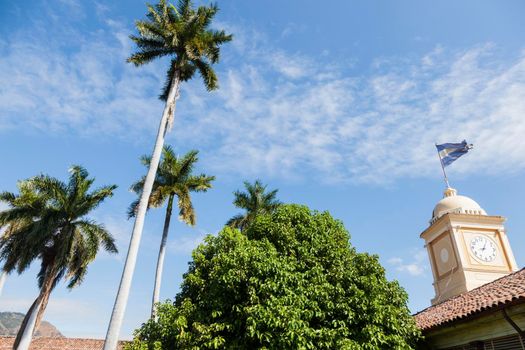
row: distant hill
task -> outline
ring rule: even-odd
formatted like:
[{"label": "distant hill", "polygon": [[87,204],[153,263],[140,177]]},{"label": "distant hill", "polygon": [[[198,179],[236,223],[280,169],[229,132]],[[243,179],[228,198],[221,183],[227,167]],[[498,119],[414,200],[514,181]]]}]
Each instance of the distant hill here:
[{"label": "distant hill", "polygon": [[[18,330],[21,324],[25,314],[14,312],[0,312],[0,336],[16,336]],[[39,337],[63,337],[63,335],[59,332],[57,328],[47,321],[43,321],[35,335]]]}]

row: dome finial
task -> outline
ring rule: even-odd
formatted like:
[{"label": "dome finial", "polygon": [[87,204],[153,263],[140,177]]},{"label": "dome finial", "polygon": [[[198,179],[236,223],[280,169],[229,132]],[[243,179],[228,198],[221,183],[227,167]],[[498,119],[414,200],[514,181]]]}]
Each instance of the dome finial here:
[{"label": "dome finial", "polygon": [[455,196],[457,195],[457,191],[453,188],[449,187],[447,187],[444,192],[444,198],[449,197]]}]

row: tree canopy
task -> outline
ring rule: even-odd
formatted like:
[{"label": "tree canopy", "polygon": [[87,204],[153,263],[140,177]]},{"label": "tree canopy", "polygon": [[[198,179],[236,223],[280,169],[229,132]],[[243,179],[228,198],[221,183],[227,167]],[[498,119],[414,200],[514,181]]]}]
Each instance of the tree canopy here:
[{"label": "tree canopy", "polygon": [[396,281],[388,281],[376,256],[358,252],[349,244],[349,235],[340,221],[333,219],[328,212],[313,212],[304,206],[282,205],[274,213],[259,215],[244,232],[226,226],[217,236],[209,236],[194,252],[180,292],[173,303],[169,302],[160,305],[158,322],[150,320],[137,330],[135,339],[128,349],[218,349],[413,349],[420,334],[406,306],[407,294]]}]

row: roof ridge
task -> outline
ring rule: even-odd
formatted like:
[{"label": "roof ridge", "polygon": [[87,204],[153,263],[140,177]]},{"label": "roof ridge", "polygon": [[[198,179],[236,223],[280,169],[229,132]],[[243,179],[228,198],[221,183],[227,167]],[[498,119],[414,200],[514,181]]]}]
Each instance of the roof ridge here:
[{"label": "roof ridge", "polygon": [[465,295],[481,289],[497,282],[503,279],[509,278],[510,277],[521,272],[525,272],[525,267],[524,267],[519,270],[510,273],[497,279],[490,282],[486,283],[471,290],[457,295],[449,298],[442,301],[437,304],[428,306],[428,307],[412,315],[415,316],[431,308],[436,307],[445,303],[461,297]]},{"label": "roof ridge", "polygon": [[[429,329],[443,324],[449,322],[466,317],[502,304],[506,304],[518,299],[525,299],[525,284],[521,281],[525,279],[525,268],[521,268],[520,270],[512,272],[495,280],[482,285],[478,287],[445,300],[437,304],[430,306],[412,315],[421,329]],[[507,281],[518,283],[516,287],[512,286],[505,286]]]}]

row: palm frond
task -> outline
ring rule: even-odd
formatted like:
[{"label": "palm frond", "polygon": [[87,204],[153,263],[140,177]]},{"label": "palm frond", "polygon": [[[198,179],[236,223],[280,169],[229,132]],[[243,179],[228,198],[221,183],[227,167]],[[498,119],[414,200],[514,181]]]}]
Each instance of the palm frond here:
[{"label": "palm frond", "polygon": [[165,46],[164,42],[160,39],[154,38],[139,37],[132,35],[130,35],[130,39],[135,42],[135,44],[142,50],[140,51],[162,50],[168,50]]},{"label": "palm frond", "polygon": [[218,11],[218,5],[200,6],[195,9],[190,0],[179,0],[177,6],[173,6],[165,0],[161,0],[155,5],[148,5],[148,11],[144,20],[136,21],[135,25],[139,35],[130,35],[131,40],[137,45],[138,51],[132,54],[126,61],[138,66],[148,63],[155,59],[168,55],[172,58],[163,89],[159,97],[165,101],[176,74],[181,81],[189,81],[198,70],[203,79],[205,85],[208,90],[213,90],[218,87],[218,79],[211,66],[219,61],[220,46],[232,40],[232,36],[221,30],[214,30],[209,28]]},{"label": "palm frond", "polygon": [[127,60],[128,63],[132,63],[136,66],[140,66],[148,63],[156,59],[170,54],[171,52],[165,49],[155,49],[153,50],[142,50],[131,55]]},{"label": "palm frond", "polygon": [[134,193],[136,194],[140,194],[142,191],[145,181],[145,176],[142,177],[142,178],[131,185],[129,190]]},{"label": "palm frond", "polygon": [[234,199],[233,204],[237,207],[245,210],[245,214],[238,214],[228,221],[228,226],[237,227],[242,231],[251,224],[256,217],[261,214],[272,213],[281,203],[275,199],[278,190],[266,191],[267,186],[262,184],[261,180],[256,180],[253,184],[247,181],[244,182],[245,191],[238,190],[234,192]]},{"label": "palm frond", "polygon": [[91,220],[81,220],[74,223],[75,225],[82,234],[89,238],[93,242],[97,242],[96,246],[91,247],[91,251],[90,254],[96,253],[96,250],[98,250],[98,242],[102,243],[103,247],[107,252],[114,253],[118,253],[118,250],[115,244],[115,241],[112,235],[106,229],[102,224],[99,224]]},{"label": "palm frond", "polygon": [[5,192],[0,192],[0,202],[3,202],[12,206],[17,197],[15,194],[10,192],[4,191]]},{"label": "palm frond", "polygon": [[239,229],[241,230],[244,225],[246,218],[245,216],[241,214],[238,214],[236,215],[227,221],[226,225],[230,227]]},{"label": "palm frond", "polygon": [[212,68],[210,64],[200,59],[195,59],[194,63],[202,78],[205,86],[208,91],[212,91],[218,88],[218,79],[215,72]]},{"label": "palm frond", "polygon": [[198,160],[198,151],[196,150],[192,150],[188,152],[182,157],[182,158],[178,160],[179,166],[178,172],[178,176],[185,179],[190,175],[193,170],[195,164]]},{"label": "palm frond", "polygon": [[215,176],[208,176],[204,174],[202,174],[198,176],[191,176],[187,178],[188,187],[190,191],[201,192],[205,192],[209,189],[212,188],[212,183],[215,179]]},{"label": "palm frond", "polygon": [[192,15],[194,11],[192,8],[192,4],[191,0],[179,0],[178,7],[177,5],[178,12],[182,18],[187,20]]},{"label": "palm frond", "polygon": [[234,194],[234,200],[233,204],[237,207],[243,209],[248,209],[251,207],[252,197],[254,197],[249,194],[251,193],[247,193],[240,191],[235,191]]},{"label": "palm frond", "polygon": [[191,198],[189,192],[185,192],[178,195],[179,218],[182,221],[191,226],[194,226],[196,221],[196,217],[194,208],[192,204]]}]

